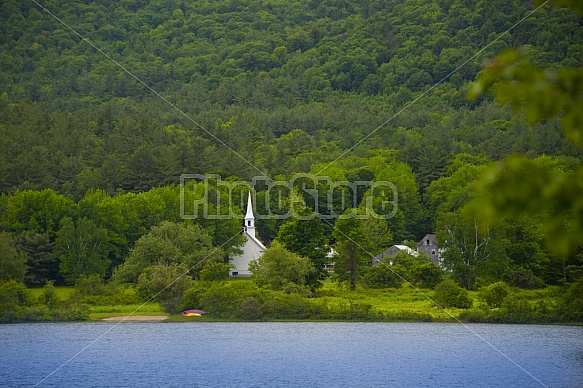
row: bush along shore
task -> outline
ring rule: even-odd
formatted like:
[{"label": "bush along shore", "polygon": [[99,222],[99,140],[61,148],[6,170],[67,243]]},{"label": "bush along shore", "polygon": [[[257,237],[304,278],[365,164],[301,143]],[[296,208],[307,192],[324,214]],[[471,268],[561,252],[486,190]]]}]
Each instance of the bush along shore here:
[{"label": "bush along shore", "polygon": [[[451,321],[501,323],[569,323],[583,323],[583,280],[562,286],[550,286],[542,289],[524,290],[513,288],[502,282],[495,283],[475,291],[468,291],[447,280],[440,283],[433,289],[416,289],[407,285],[398,288],[349,290],[336,283],[327,282],[321,289],[307,295],[296,292],[276,291],[262,287],[249,280],[197,281],[179,297],[168,297],[144,303],[149,299],[139,287],[103,284],[98,278],[84,278],[73,287],[54,287],[51,283],[42,288],[28,289],[23,284],[11,281],[0,284],[0,322],[5,323],[45,321],[88,321],[128,315],[153,316],[170,315],[168,321],[271,321],[288,320],[335,321],[405,321],[410,322]],[[199,308],[207,312],[205,316],[194,318],[181,317],[181,310]]]}]

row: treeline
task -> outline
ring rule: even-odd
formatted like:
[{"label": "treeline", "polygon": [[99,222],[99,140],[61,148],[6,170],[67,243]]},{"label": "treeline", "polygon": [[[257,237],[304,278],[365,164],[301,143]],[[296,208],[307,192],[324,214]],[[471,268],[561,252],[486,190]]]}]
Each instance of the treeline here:
[{"label": "treeline", "polygon": [[[394,244],[408,243],[413,247],[424,234],[436,231],[442,250],[443,264],[459,284],[468,289],[501,280],[520,288],[533,288],[573,281],[581,275],[581,254],[577,251],[565,256],[552,250],[553,241],[548,240],[545,227],[555,219],[553,214],[504,218],[495,226],[482,230],[473,210],[474,202],[489,194],[480,185],[480,178],[496,167],[483,155],[459,154],[443,165],[443,176],[434,180],[421,193],[415,175],[409,165],[399,160],[399,155],[392,152],[371,151],[366,157],[348,156],[327,170],[334,180],[350,182],[363,180],[392,182],[397,190],[398,198],[393,216],[388,219],[371,217],[367,219],[330,220],[266,219],[257,221],[259,236],[267,242],[277,239],[290,251],[311,259],[315,267],[321,269],[330,245],[340,251],[355,248],[358,257],[345,254],[359,265],[346,264],[353,287],[360,281],[359,268],[369,266],[372,256]],[[178,238],[180,230],[158,233],[177,248],[174,256],[190,255],[186,241],[208,241],[205,246],[217,248],[218,261],[225,263],[235,254],[242,241],[240,218],[212,219],[201,215],[193,220],[181,220],[180,186],[163,186],[141,193],[128,193],[111,196],[102,190],[89,190],[77,203],[52,189],[38,191],[26,190],[0,196],[0,222],[4,260],[3,279],[24,280],[29,286],[42,285],[47,281],[74,284],[79,277],[95,274],[106,280],[134,255],[139,257],[137,242],[157,233],[154,228],[162,228],[164,223],[195,228],[195,235],[184,235],[185,242]],[[558,180],[582,164],[578,158],[541,156],[532,161],[538,166],[550,169]],[[346,197],[336,191],[331,205],[343,211],[364,211],[368,205],[382,215],[383,197],[373,198],[369,205],[367,192],[358,197],[358,209],[346,209]],[[243,214],[237,199],[242,195],[234,195],[216,211],[211,200],[219,196],[222,189],[210,182],[208,194],[210,214],[219,213],[230,207]],[[287,204],[292,203],[294,196],[312,207],[314,200],[308,190],[297,187],[288,194]],[[256,212],[266,214],[265,199],[269,192],[258,190]],[[186,208],[193,202],[194,187],[184,189]],[[323,164],[312,164],[312,171],[314,175],[322,168]],[[326,201],[328,193],[325,186],[319,193]],[[204,193],[203,183],[198,183],[197,195]],[[336,271],[340,271],[343,261],[339,256]],[[137,282],[140,271],[134,273],[131,282]],[[159,259],[152,259],[146,266],[158,264]],[[167,251],[160,250],[161,258],[169,256]],[[149,251],[160,244],[153,242]],[[180,259],[175,264],[188,264]],[[272,201],[277,196],[270,192]]]},{"label": "treeline", "polygon": [[[51,280],[59,284],[74,284],[80,277],[95,274],[102,278],[109,279],[115,269],[125,261],[136,242],[152,228],[165,221],[172,223],[182,222],[180,215],[180,189],[176,186],[159,187],[140,194],[129,193],[112,197],[101,191],[89,191],[77,204],[51,188],[40,191],[19,191],[13,195],[0,197],[1,223],[0,243],[2,247],[2,269],[0,273],[2,280],[24,281],[28,286],[40,286]],[[224,220],[210,220],[201,218],[196,221],[197,232],[208,239],[207,245],[217,247],[217,256],[224,260],[235,251],[242,241],[240,221],[236,219]]]}]

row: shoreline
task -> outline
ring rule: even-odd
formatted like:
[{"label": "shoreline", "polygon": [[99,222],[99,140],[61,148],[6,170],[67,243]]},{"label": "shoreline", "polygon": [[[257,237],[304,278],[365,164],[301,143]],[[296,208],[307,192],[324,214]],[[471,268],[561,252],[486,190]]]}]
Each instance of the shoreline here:
[{"label": "shoreline", "polygon": [[166,320],[169,317],[164,315],[156,316],[137,316],[139,315],[133,316],[118,316],[103,318],[102,321],[113,322],[158,322]]}]

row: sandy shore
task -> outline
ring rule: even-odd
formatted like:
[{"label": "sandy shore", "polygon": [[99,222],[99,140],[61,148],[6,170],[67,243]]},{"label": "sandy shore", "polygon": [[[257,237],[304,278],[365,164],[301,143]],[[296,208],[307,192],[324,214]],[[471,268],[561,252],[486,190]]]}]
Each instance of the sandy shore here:
[{"label": "sandy shore", "polygon": [[132,316],[125,317],[127,316],[122,316],[106,318],[102,319],[105,321],[120,322],[120,321],[127,322],[157,322],[162,321],[168,318],[168,316],[136,316],[132,315]]}]

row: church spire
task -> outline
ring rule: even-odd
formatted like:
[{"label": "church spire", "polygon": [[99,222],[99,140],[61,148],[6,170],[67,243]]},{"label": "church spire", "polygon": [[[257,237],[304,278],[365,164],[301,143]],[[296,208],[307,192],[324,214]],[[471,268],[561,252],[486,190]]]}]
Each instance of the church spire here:
[{"label": "church spire", "polygon": [[255,232],[254,221],[255,219],[253,214],[253,210],[251,196],[251,192],[249,192],[248,197],[248,201],[246,213],[244,221],[245,223],[244,230],[245,230],[247,234],[252,235],[250,236],[255,237]]}]

